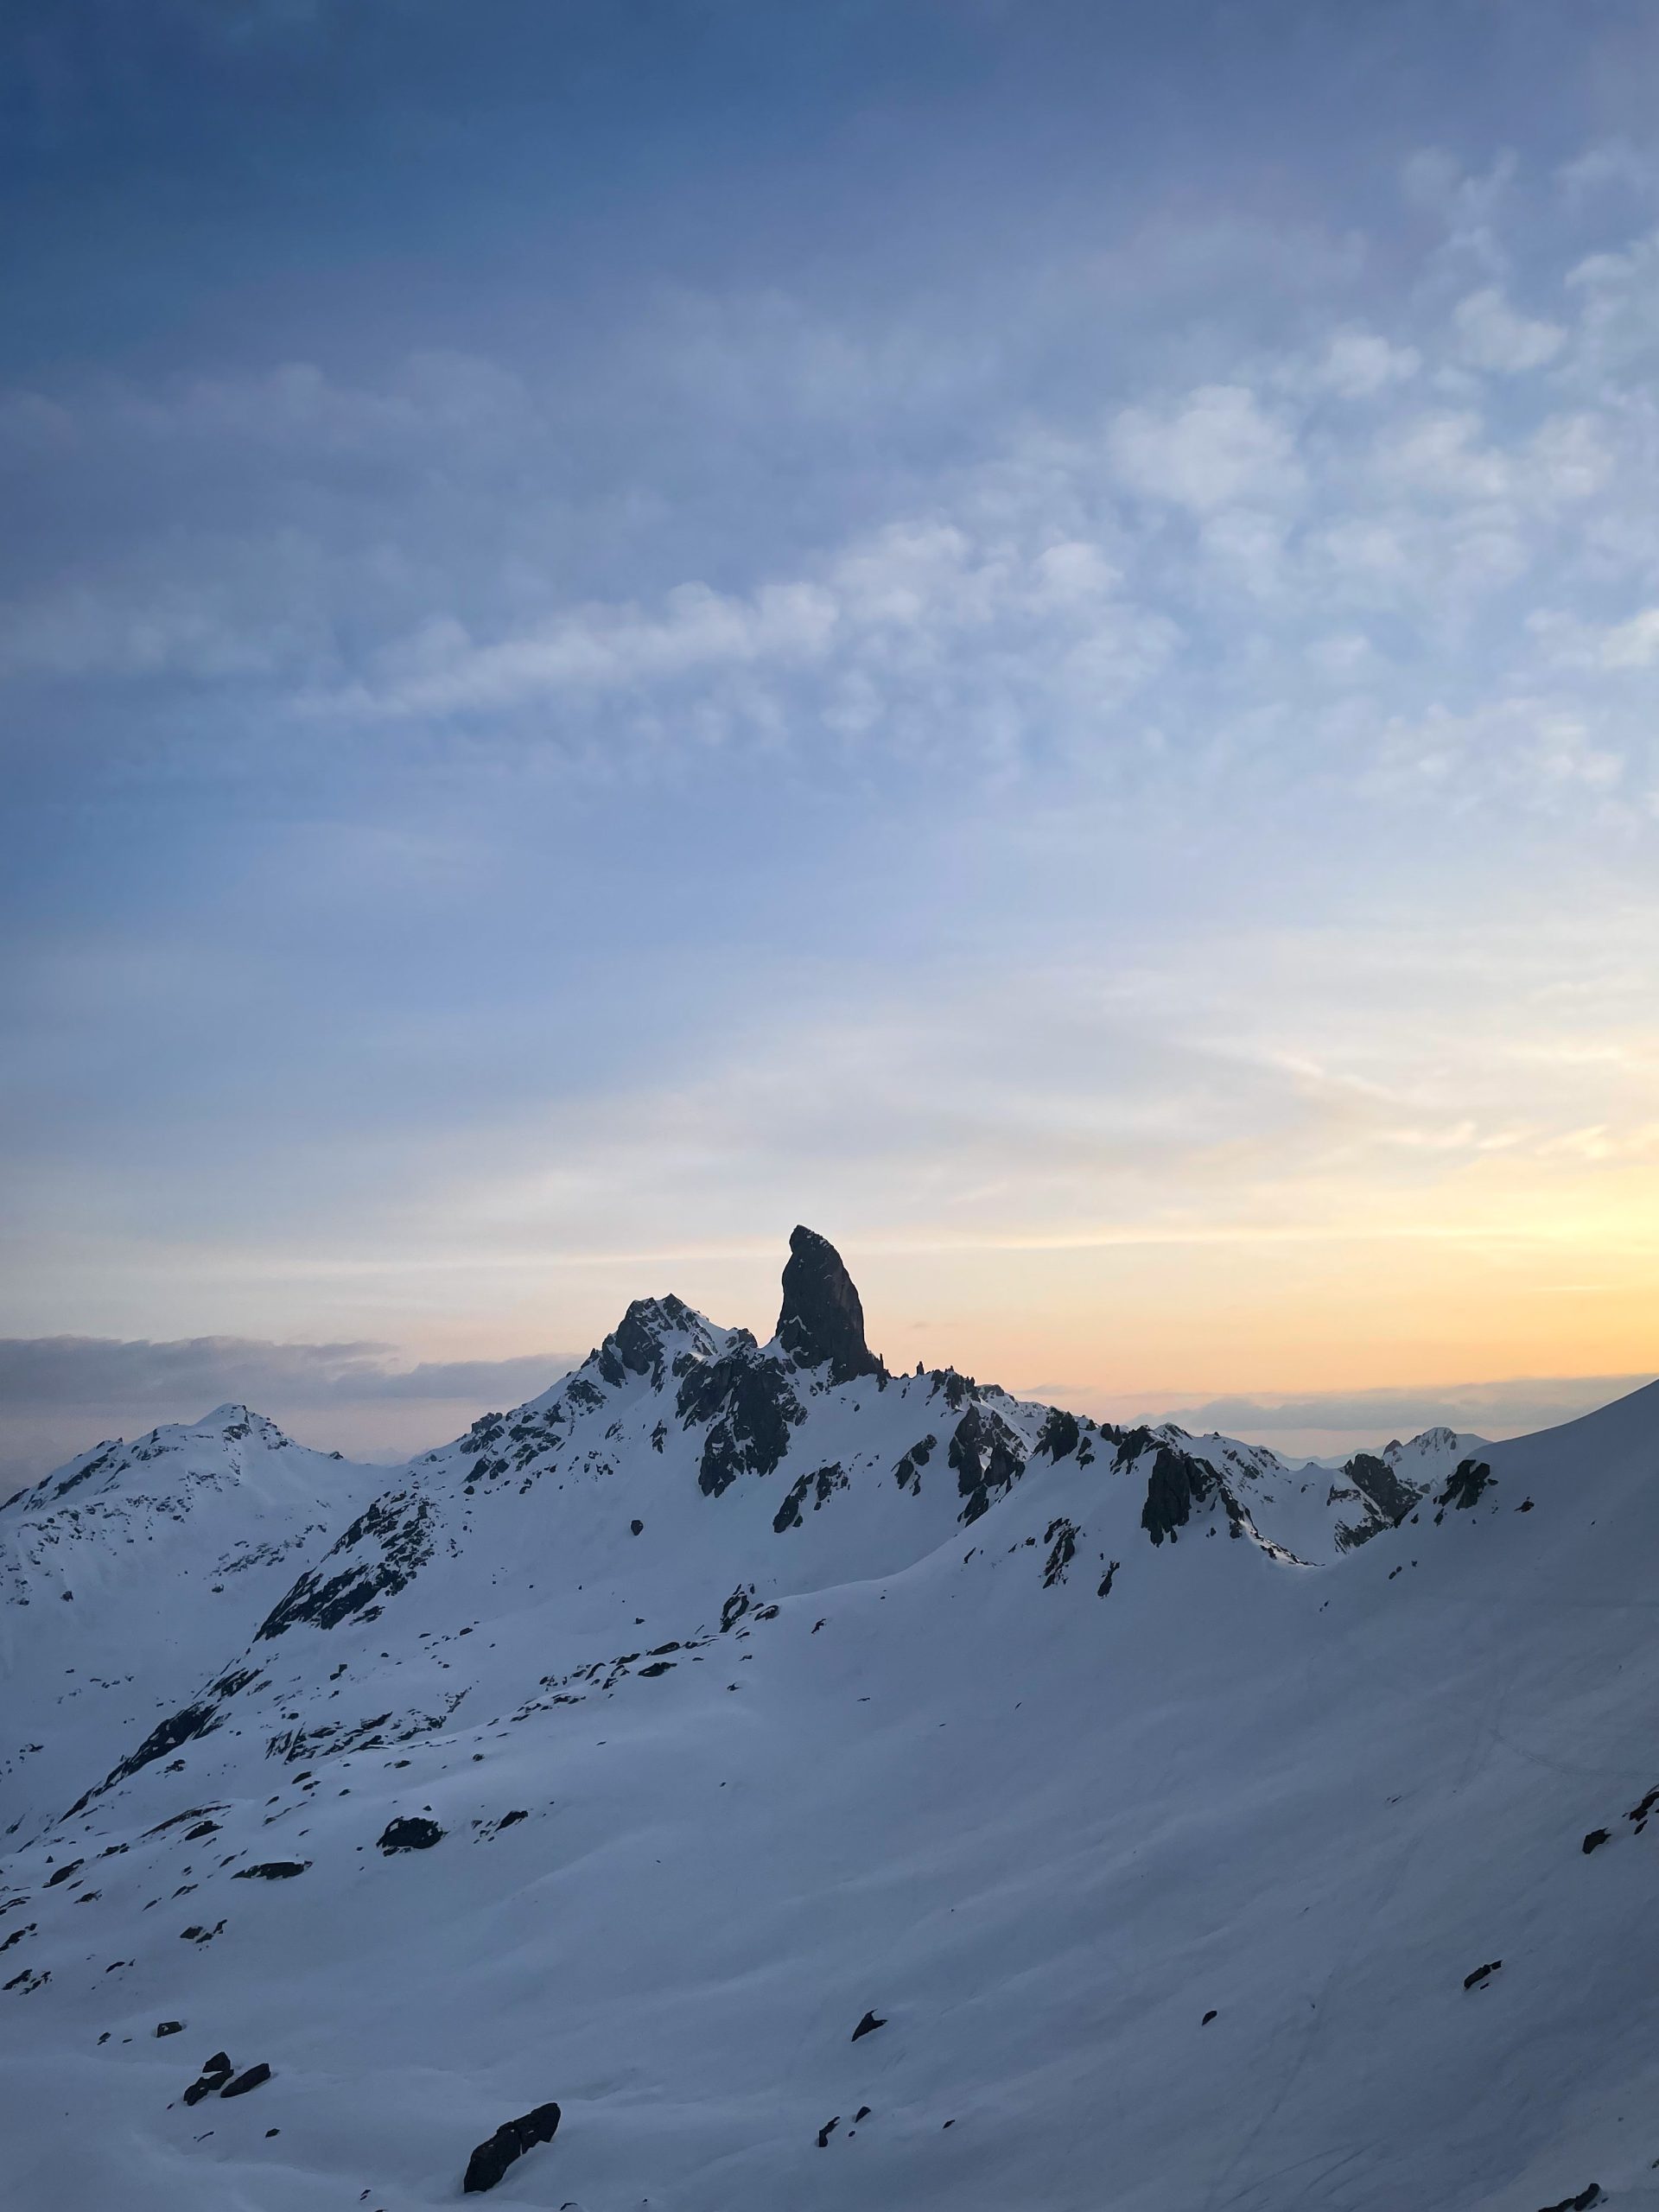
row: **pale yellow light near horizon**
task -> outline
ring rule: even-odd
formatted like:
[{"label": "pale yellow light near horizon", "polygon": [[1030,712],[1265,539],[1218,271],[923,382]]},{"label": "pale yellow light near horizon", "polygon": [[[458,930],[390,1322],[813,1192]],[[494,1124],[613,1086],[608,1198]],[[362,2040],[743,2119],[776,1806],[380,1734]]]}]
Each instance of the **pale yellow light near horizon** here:
[{"label": "pale yellow light near horizon", "polygon": [[[1363,1186],[1309,1192],[1295,1217],[1169,1224],[1097,1224],[976,1236],[839,1224],[823,1210],[804,1213],[840,1243],[863,1296],[873,1339],[895,1365],[947,1362],[1022,1389],[1046,1385],[1151,1397],[1164,1390],[1283,1392],[1524,1376],[1635,1372],[1659,1364],[1659,1173],[1644,1164],[1546,1168],[1519,1160],[1485,1160],[1408,1204]],[[767,1331],[774,1309],[782,1238],[735,1249],[524,1256],[506,1273],[461,1267],[488,1308],[405,1332],[428,1357],[498,1357],[543,1344],[555,1317],[588,1317],[590,1338],[635,1294],[674,1287],[721,1319]]]}]

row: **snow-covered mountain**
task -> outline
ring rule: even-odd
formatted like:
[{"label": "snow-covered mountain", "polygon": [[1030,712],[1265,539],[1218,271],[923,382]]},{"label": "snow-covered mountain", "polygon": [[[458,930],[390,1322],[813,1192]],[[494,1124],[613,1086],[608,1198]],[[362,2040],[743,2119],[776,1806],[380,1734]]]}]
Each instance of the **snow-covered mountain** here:
[{"label": "snow-covered mountain", "polygon": [[113,1763],[130,1740],[187,1700],[199,1682],[205,1652],[239,1646],[296,1575],[386,1483],[385,1467],[355,1465],[302,1447],[246,1406],[223,1405],[193,1425],[160,1427],[131,1444],[108,1441],[0,1507],[0,1828],[13,1835],[59,1812],[79,1789],[87,1764]]},{"label": "snow-covered mountain", "polygon": [[1331,1471],[1178,1428],[1117,1430],[944,1370],[892,1376],[868,1348],[857,1294],[830,1245],[796,1231],[772,1341],[715,1325],[671,1296],[639,1301],[574,1375],[404,1469],[359,1468],[302,1451],[240,1408],[82,1460],[0,1512],[0,2123],[11,2187],[29,2212],[436,2207],[489,2180],[503,2204],[682,2212],[882,2206],[1203,2212],[1658,2204],[1659,1951],[1648,1791],[1659,1779],[1646,1567],[1659,1534],[1659,1386],[1546,1435],[1489,1446],[1440,1431]]}]

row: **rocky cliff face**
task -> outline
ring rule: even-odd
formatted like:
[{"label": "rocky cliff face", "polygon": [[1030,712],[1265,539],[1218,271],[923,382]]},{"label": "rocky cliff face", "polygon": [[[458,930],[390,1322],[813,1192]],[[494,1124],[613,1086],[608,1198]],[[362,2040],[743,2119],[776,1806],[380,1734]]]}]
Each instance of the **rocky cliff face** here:
[{"label": "rocky cliff face", "polygon": [[790,1257],[783,1273],[783,1300],[775,1338],[782,1351],[799,1366],[825,1369],[832,1383],[845,1383],[860,1376],[881,1374],[883,1365],[866,1344],[863,1313],[859,1295],[835,1247],[824,1237],[804,1226],[796,1226],[790,1239]]}]

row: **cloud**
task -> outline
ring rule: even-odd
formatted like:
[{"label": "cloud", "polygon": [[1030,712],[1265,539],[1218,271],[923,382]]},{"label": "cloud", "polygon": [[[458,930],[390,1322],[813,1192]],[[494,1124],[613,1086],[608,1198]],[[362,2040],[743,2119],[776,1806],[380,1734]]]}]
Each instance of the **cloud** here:
[{"label": "cloud", "polygon": [[1650,197],[1659,187],[1659,169],[1650,154],[1624,138],[1614,138],[1592,146],[1580,155],[1560,165],[1555,173],[1557,183],[1569,200],[1580,204],[1602,193],[1622,192],[1643,198]]},{"label": "cloud", "polygon": [[1474,264],[1495,270],[1503,268],[1509,257],[1503,237],[1504,220],[1516,191],[1520,168],[1519,158],[1512,149],[1500,153],[1484,174],[1466,168],[1455,155],[1443,148],[1424,148],[1411,154],[1402,166],[1401,182],[1407,202],[1439,220],[1445,234],[1439,257],[1453,265]]},{"label": "cloud", "polygon": [[60,1336],[0,1339],[0,1413],[48,1408],[166,1407],[168,1419],[193,1418],[218,1402],[315,1407],[428,1399],[492,1398],[507,1404],[537,1395],[575,1363],[570,1357],[550,1353],[495,1361],[429,1362],[400,1367],[393,1347],[372,1342],[284,1344],[227,1336],[156,1342]]},{"label": "cloud", "polygon": [[1323,354],[1306,376],[1314,391],[1332,391],[1344,400],[1366,400],[1396,385],[1408,384],[1422,371],[1422,356],[1414,345],[1396,345],[1376,332],[1349,323],[1332,332]]},{"label": "cloud", "polygon": [[1452,320],[1458,356],[1470,366],[1503,375],[1516,375],[1543,366],[1558,357],[1567,340],[1564,327],[1518,315],[1497,287],[1484,287],[1465,297],[1455,308]]},{"label": "cloud", "polygon": [[1611,671],[1649,667],[1659,657],[1659,608],[1648,608],[1624,623],[1605,631],[1600,639],[1599,650],[1602,664]]},{"label": "cloud", "polygon": [[1265,410],[1253,391],[1224,384],[1200,388],[1171,407],[1124,409],[1109,429],[1109,449],[1121,482],[1142,497],[1167,502],[1204,517],[1237,505],[1294,503],[1306,480],[1290,429]]},{"label": "cloud", "polygon": [[1253,1440],[1267,1431],[1292,1436],[1305,1432],[1326,1435],[1344,1433],[1380,1443],[1395,1437],[1403,1439],[1433,1426],[1443,1426],[1492,1438],[1533,1433],[1579,1418],[1654,1381],[1651,1374],[1529,1377],[1483,1382],[1306,1393],[1279,1400],[1230,1395],[1180,1403],[1171,1417],[1192,1432],[1214,1430]]},{"label": "cloud", "polygon": [[657,607],[589,603],[496,639],[477,639],[454,620],[439,621],[383,652],[367,679],[308,702],[314,717],[397,721],[509,714],[543,706],[625,718],[601,723],[618,744],[717,746],[741,738],[799,748],[805,730],[822,731],[853,747],[876,737],[893,753],[997,753],[1046,728],[1052,739],[1100,718],[1157,674],[1179,635],[1167,616],[1126,600],[1110,548],[1013,513],[976,514],[971,496],[954,513],[909,516],[842,546],[810,574],[761,584],[747,594],[720,593],[701,582],[676,586]]}]

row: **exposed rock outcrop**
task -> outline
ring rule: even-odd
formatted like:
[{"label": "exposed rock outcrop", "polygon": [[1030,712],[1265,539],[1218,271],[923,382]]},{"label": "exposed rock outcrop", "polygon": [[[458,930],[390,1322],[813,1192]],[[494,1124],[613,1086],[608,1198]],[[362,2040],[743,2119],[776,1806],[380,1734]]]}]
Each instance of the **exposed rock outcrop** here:
[{"label": "exposed rock outcrop", "polygon": [[497,2185],[512,2164],[536,2145],[552,2140],[561,2121],[561,2107],[551,2101],[497,2128],[493,2134],[473,2151],[462,2183],[463,2193],[482,2193]]},{"label": "exposed rock outcrop", "polygon": [[435,1847],[442,1838],[445,1831],[435,1820],[415,1816],[397,1818],[391,1821],[378,1840],[378,1847],[387,1856],[404,1852],[423,1850]]},{"label": "exposed rock outcrop", "polygon": [[783,1300],[776,1333],[779,1345],[798,1368],[827,1368],[831,1382],[842,1384],[860,1376],[883,1374],[882,1362],[868,1349],[860,1297],[835,1247],[816,1232],[798,1224],[791,1236],[791,1255],[782,1277]]}]

